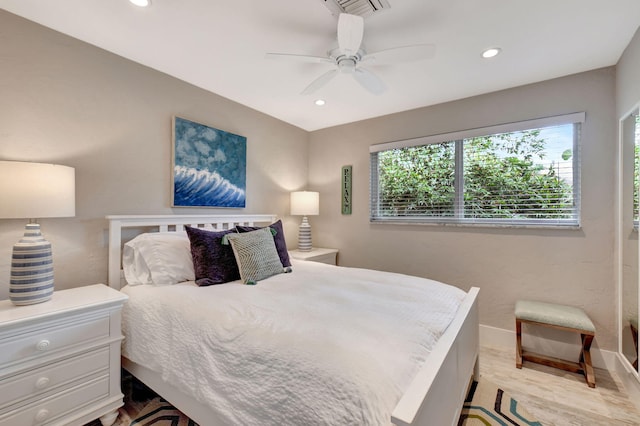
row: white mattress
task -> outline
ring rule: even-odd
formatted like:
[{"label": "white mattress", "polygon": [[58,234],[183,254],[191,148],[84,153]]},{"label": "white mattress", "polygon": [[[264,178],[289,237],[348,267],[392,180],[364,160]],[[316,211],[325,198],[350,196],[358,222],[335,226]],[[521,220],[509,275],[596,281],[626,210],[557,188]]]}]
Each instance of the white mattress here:
[{"label": "white mattress", "polygon": [[277,275],[252,286],[233,283],[198,288],[193,282],[167,286],[127,286],[121,290],[130,296],[123,310],[124,356],[161,374],[164,380],[218,412],[228,425],[389,425],[391,412],[439,337],[448,326],[465,295],[460,289],[427,279],[361,269],[336,267],[312,262],[294,261],[293,273]]}]

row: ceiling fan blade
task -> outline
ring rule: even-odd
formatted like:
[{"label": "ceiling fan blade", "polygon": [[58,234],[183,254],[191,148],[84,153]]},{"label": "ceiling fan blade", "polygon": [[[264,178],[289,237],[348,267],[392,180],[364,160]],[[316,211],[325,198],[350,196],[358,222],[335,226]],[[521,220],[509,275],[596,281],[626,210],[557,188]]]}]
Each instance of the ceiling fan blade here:
[{"label": "ceiling fan blade", "polygon": [[303,95],[307,95],[313,93],[326,84],[331,80],[338,74],[338,70],[334,69],[327,72],[323,74],[315,80],[300,93]]},{"label": "ceiling fan blade", "polygon": [[337,33],[338,43],[341,53],[347,56],[352,56],[359,50],[363,39],[364,31],[364,19],[360,16],[343,13],[339,15]]},{"label": "ceiling fan blade", "polygon": [[409,62],[422,60],[431,58],[435,55],[436,47],[432,44],[419,44],[417,45],[412,45],[387,49],[377,52],[370,53],[363,56],[360,62],[367,62],[370,64],[393,64],[403,62]]},{"label": "ceiling fan blade", "polygon": [[382,80],[369,70],[362,68],[356,68],[353,74],[354,78],[367,90],[373,94],[378,95],[382,94],[386,90],[386,86]]},{"label": "ceiling fan blade", "polygon": [[301,62],[314,63],[335,63],[332,59],[325,57],[321,57],[305,55],[296,54],[278,53],[268,53],[264,56],[267,58],[279,60],[285,60]]}]

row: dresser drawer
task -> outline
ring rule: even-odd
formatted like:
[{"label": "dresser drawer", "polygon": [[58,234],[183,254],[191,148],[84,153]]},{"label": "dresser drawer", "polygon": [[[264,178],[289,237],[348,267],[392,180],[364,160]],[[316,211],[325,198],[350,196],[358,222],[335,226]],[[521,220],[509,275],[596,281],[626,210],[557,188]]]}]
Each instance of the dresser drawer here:
[{"label": "dresser drawer", "polygon": [[336,253],[326,253],[328,254],[324,254],[316,256],[309,260],[312,260],[319,263],[323,263],[332,265],[336,265]]},{"label": "dresser drawer", "polygon": [[51,327],[22,333],[18,330],[17,336],[0,341],[0,365],[8,365],[61,350],[74,345],[83,344],[96,339],[109,337],[109,316],[85,318],[75,322],[68,322]]},{"label": "dresser drawer", "polygon": [[105,375],[79,386],[70,389],[32,404],[18,408],[0,416],[0,426],[23,426],[53,424],[69,424],[63,421],[57,422],[55,419],[70,412],[78,410],[83,406],[108,396],[109,390],[109,378],[107,374]]},{"label": "dresser drawer", "polygon": [[20,374],[0,382],[0,413],[6,405],[14,404],[27,398],[35,397],[46,392],[53,390],[57,387],[67,385],[78,379],[88,376],[93,373],[106,372],[109,366],[109,349],[106,347],[95,351],[87,353]]}]

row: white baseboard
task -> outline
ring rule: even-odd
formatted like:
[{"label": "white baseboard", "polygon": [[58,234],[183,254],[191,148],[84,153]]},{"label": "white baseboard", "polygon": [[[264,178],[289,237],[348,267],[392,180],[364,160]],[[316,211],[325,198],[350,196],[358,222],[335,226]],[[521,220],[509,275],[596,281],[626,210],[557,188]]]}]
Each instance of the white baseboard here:
[{"label": "white baseboard", "polygon": [[640,411],[640,382],[638,379],[638,374],[633,372],[633,369],[628,362],[622,360],[622,355],[617,356],[618,364],[618,369],[616,370],[617,374],[620,378],[629,394],[631,399]]}]

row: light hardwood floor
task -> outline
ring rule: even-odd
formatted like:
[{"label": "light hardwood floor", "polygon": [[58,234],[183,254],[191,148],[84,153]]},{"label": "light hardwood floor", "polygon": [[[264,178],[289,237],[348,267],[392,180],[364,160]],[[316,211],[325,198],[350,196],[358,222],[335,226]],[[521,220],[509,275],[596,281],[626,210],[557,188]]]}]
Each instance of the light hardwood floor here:
[{"label": "light hardwood floor", "polygon": [[595,426],[640,425],[640,413],[631,400],[625,388],[616,373],[611,373],[605,370],[595,369],[596,379],[596,388],[592,389],[588,387],[583,376],[565,371],[536,364],[525,361],[522,369],[515,368],[515,349],[511,350],[504,348],[482,346],[480,350],[480,376],[496,384],[509,393],[545,426]]}]

